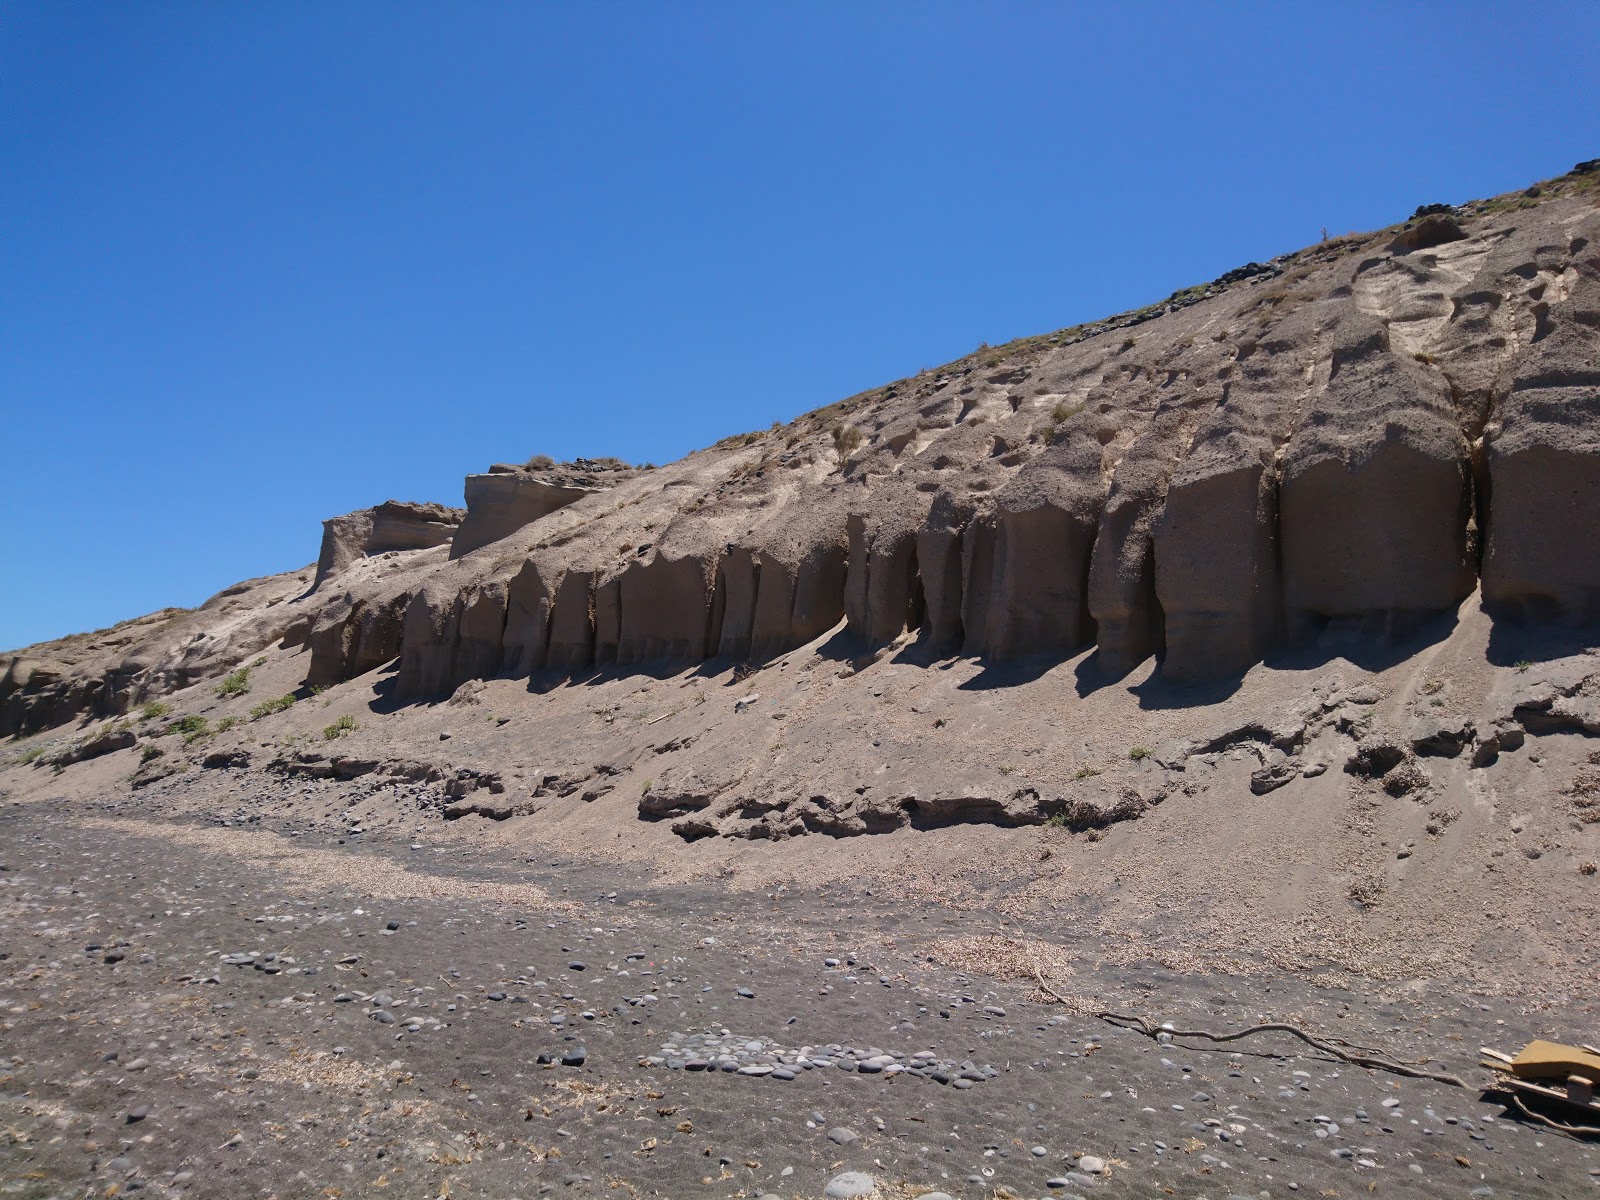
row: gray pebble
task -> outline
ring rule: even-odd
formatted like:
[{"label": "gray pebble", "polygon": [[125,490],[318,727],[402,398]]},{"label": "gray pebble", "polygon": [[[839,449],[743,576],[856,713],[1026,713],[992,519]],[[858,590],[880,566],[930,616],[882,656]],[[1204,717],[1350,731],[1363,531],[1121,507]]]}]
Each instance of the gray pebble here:
[{"label": "gray pebble", "polygon": [[870,1196],[876,1193],[876,1184],[871,1175],[861,1172],[844,1172],[832,1178],[825,1187],[824,1196],[829,1200],[854,1200],[854,1198]]}]

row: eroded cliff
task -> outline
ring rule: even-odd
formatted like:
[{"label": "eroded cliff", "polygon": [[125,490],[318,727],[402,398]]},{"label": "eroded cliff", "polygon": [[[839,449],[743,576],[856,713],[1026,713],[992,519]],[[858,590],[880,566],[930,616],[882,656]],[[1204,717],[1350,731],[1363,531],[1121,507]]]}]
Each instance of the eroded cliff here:
[{"label": "eroded cliff", "polygon": [[[599,485],[508,468],[469,478],[466,523],[419,517],[330,529],[314,595],[284,595],[270,635],[309,644],[308,684],[338,683],[398,660],[397,699],[432,699],[480,677],[530,677],[537,686],[597,672],[670,671],[711,659],[763,662],[843,626],[852,654],[871,653],[914,634],[924,662],[959,654],[992,662],[1069,656],[1095,645],[1097,669],[1116,676],[1157,655],[1162,678],[1180,684],[1235,676],[1275,649],[1331,636],[1389,640],[1455,608],[1478,587],[1494,620],[1584,623],[1600,617],[1600,553],[1589,534],[1600,495],[1600,173],[1586,165],[1539,191],[1422,215],[1400,229],[1330,241],[1109,321],[996,347],[649,471],[615,471]],[[0,688],[4,732],[42,728],[81,711],[110,711],[161,686],[151,664],[74,666],[42,646],[9,659]],[[373,564],[366,542],[400,525],[403,544]]]}]

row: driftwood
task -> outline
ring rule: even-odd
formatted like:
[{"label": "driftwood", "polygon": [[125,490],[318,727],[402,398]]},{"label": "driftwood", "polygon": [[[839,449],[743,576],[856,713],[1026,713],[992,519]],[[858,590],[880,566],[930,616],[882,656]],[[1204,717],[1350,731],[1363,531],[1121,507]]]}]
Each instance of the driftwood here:
[{"label": "driftwood", "polygon": [[[1355,1045],[1337,1038],[1320,1038],[1288,1023],[1265,1023],[1241,1030],[1219,1033],[1199,1029],[1185,1030],[1160,1026],[1143,1017],[1100,1009],[1083,1014],[1111,1024],[1138,1032],[1156,1040],[1164,1032],[1174,1039],[1200,1039],[1216,1043],[1226,1043],[1265,1033],[1283,1033],[1295,1037],[1320,1052],[1347,1063],[1369,1069],[1384,1071],[1408,1077],[1427,1079],[1465,1089],[1471,1086],[1458,1075],[1428,1070],[1419,1065],[1400,1062],[1374,1048]],[[1061,1003],[1073,1008],[1074,1002],[1050,985],[1035,964],[1035,977],[1041,989]]]},{"label": "driftwood", "polygon": [[1507,1093],[1512,1103],[1522,1115],[1538,1123],[1558,1131],[1576,1136],[1600,1136],[1600,1127],[1560,1122],[1529,1107],[1517,1092],[1512,1091]]}]

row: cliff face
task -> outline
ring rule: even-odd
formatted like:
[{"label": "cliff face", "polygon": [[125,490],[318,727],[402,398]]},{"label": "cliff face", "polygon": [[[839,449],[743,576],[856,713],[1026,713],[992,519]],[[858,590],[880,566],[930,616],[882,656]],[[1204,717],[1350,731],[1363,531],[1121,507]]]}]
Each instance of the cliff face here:
[{"label": "cliff face", "polygon": [[535,522],[432,582],[409,602],[398,686],[403,697],[439,695],[478,675],[676,666],[714,657],[761,660],[808,641],[842,618],[859,647],[881,647],[914,631],[930,652],[1001,660],[1072,654],[1095,644],[1102,669],[1118,674],[1159,653],[1164,676],[1184,683],[1237,674],[1274,648],[1333,633],[1388,640],[1454,608],[1479,585],[1495,617],[1586,622],[1600,615],[1600,564],[1583,536],[1600,504],[1599,413],[1600,217],[1586,188],[1536,206],[1426,217],[1398,233],[1317,246],[1190,304],[1173,303],[1150,319],[1086,337],[1070,332],[988,352],[804,417],[785,428],[728,442]]},{"label": "cliff face", "polygon": [[[676,669],[710,658],[765,661],[845,623],[855,654],[916,635],[926,658],[959,654],[998,662],[1098,649],[1098,667],[1116,675],[1157,654],[1164,677],[1182,683],[1236,675],[1277,647],[1326,635],[1389,639],[1457,606],[1478,587],[1494,620],[1581,623],[1600,618],[1600,548],[1590,533],[1600,501],[1600,173],[1583,172],[1548,185],[1540,197],[1483,202],[1381,234],[1339,240],[1240,271],[1134,315],[992,349],[809,414],[774,430],[732,438],[663,468],[606,478],[603,491],[509,469],[468,478],[469,513],[450,551],[410,549],[385,569],[345,570],[338,593],[298,598],[287,607],[310,646],[309,682],[336,683],[398,658],[398,698],[435,698],[474,678]],[[12,659],[0,688],[7,733],[70,713],[66,700],[17,716],[39,692],[42,652]]]},{"label": "cliff face", "polygon": [[368,509],[364,509],[325,521],[323,539],[317,564],[314,586],[320,588],[329,578],[342,572],[358,559],[385,553],[421,549],[450,544],[456,535],[465,515],[461,510],[430,503],[411,503],[390,500]]},{"label": "cliff face", "polygon": [[468,512],[453,542],[451,558],[458,557],[496,541],[566,505],[592,493],[594,489],[562,485],[514,468],[497,468],[485,474],[467,476],[464,489]]}]

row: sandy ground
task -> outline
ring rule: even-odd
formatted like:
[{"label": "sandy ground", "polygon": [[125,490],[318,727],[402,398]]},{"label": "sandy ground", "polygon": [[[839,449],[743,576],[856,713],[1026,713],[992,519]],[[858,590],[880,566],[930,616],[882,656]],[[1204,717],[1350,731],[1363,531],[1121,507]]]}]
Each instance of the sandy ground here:
[{"label": "sandy ground", "polygon": [[[399,1196],[820,1196],[841,1172],[867,1172],[883,1196],[1496,1194],[1587,1195],[1595,1150],[1512,1117],[1481,1088],[1478,1045],[1514,1050],[1533,1036],[1595,1041],[1593,924],[1600,840],[1591,816],[1590,656],[1558,648],[1498,645],[1473,606],[1378,661],[1326,646],[1207,693],[1165,691],[1144,673],[1106,682],[1086,658],[998,675],[972,662],[923,663],[908,645],[868,662],[840,658],[825,639],[751,674],[728,665],[660,677],[601,677],[548,689],[494,679],[434,705],[393,705],[386,671],[315,695],[299,689],[304,655],[265,653],[240,697],[199,686],[170,698],[170,712],[130,720],[135,745],[57,769],[49,758],[106,730],[104,722],[11,744],[0,776],[0,1195]],[[851,837],[752,838],[739,800],[789,789],[895,794],[959,785],[965,794],[1149,795],[1136,817],[1089,829],[967,821]],[[1464,713],[1484,731],[1540,687],[1580,713],[1577,726],[1541,726],[1489,765],[1468,754],[1414,759],[1426,783],[1401,796],[1343,768],[1365,738]],[[1049,1002],[1034,972],[1083,1003],[1211,1029],[1282,1019],[1463,1075],[1468,1090],[1365,1071],[1274,1041],[1165,1047]],[[640,812],[641,797],[691,776],[719,780],[725,834],[690,841]],[[1309,710],[1291,782],[1258,796],[1250,783],[1271,750],[1248,739],[1198,751],[1220,733],[1292,723]],[[796,1078],[671,1068],[691,1037],[759,1049]],[[947,1066],[949,1078],[799,1065],[847,1048]],[[277,695],[298,696],[284,711],[250,714]],[[186,742],[176,721],[201,717],[207,728]]]},{"label": "sandy ground", "polygon": [[[1181,971],[1045,917],[1024,919],[912,899],[882,881],[795,883],[764,893],[494,846],[376,837],[357,845],[268,823],[246,831],[126,816],[82,820],[46,805],[11,802],[3,811],[0,1101],[5,1195],[370,1196],[692,1195],[814,1197],[842,1171],[868,1172],[887,1196],[939,1189],[954,1196],[1360,1194],[1566,1196],[1588,1193],[1597,1150],[1519,1121],[1477,1091],[1363,1071],[1267,1039],[1234,1047],[1166,1046],[1041,1002],[1035,967],[1064,992],[1182,1025],[1235,1028],[1270,1017],[1440,1065],[1482,1083],[1475,1050],[1592,1024],[1592,1010],[1436,987],[1331,987],[1249,955],[1247,974]],[[847,1044],[994,1068],[993,1076],[962,1090],[930,1079],[813,1068],[790,1080],[640,1065],[683,1035],[724,1032],[795,1049]],[[582,1045],[582,1066],[558,1065]]]}]

